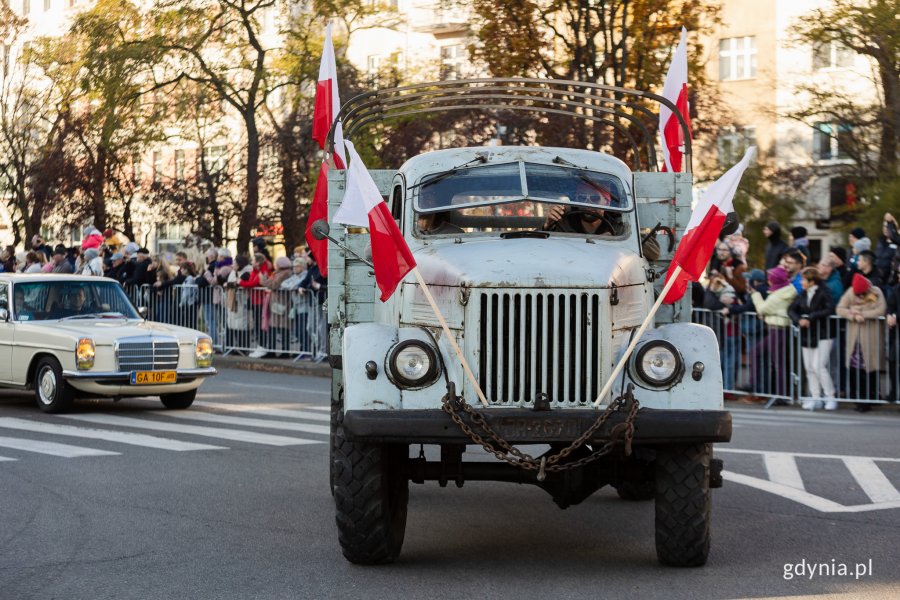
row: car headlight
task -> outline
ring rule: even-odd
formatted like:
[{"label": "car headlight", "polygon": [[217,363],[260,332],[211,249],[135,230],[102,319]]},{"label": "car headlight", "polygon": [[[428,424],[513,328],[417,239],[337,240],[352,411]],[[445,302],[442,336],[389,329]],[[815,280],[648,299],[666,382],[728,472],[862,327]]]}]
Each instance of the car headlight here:
[{"label": "car headlight", "polygon": [[213,348],[212,342],[210,338],[199,338],[196,343],[195,349],[196,365],[201,368],[210,367],[212,364]]},{"label": "car headlight", "polygon": [[84,370],[92,368],[94,366],[95,358],[95,346],[91,338],[82,338],[78,340],[76,347],[76,365],[79,370]]},{"label": "car headlight", "polygon": [[670,387],[682,379],[684,371],[684,366],[682,357],[672,343],[662,340],[656,340],[644,344],[635,355],[634,364],[638,378],[650,386],[657,387]]},{"label": "car headlight", "polygon": [[394,346],[387,356],[387,371],[392,381],[398,386],[408,388],[419,388],[427,386],[434,382],[440,373],[440,366],[436,350],[430,344],[417,340],[405,340]]}]

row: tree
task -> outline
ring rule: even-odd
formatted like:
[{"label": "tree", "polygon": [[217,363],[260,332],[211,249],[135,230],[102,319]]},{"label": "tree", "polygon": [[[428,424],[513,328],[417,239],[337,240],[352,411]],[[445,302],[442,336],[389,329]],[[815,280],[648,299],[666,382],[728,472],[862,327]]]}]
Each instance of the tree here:
[{"label": "tree", "polygon": [[37,60],[37,54],[23,43],[22,37],[28,22],[16,16],[5,4],[0,9],[0,31],[6,51],[6,63],[0,76],[0,179],[7,194],[6,202],[13,226],[14,243],[18,244],[23,238],[28,241],[39,232],[45,217],[58,190],[62,163],[62,149],[67,135],[66,120],[70,107],[72,88],[49,86],[43,76],[42,67]]},{"label": "tree", "polygon": [[[475,25],[479,42],[470,48],[471,53],[495,76],[549,77],[659,92],[682,26],[693,32],[705,29],[718,20],[718,5],[711,0],[551,0],[547,3],[528,0],[469,0],[476,14]],[[557,118],[551,117],[535,123],[539,143],[554,145],[562,144],[597,148],[610,147],[620,157],[628,153],[620,137],[611,138],[608,129],[599,124],[592,126],[567,123],[564,127]],[[693,107],[698,111],[715,102],[717,94],[705,92],[712,85],[707,80],[700,59],[704,54],[702,46],[694,40],[689,55],[690,83]],[[694,136],[717,129],[717,124],[708,118],[694,124]],[[655,142],[656,120],[641,116]],[[632,127],[632,135],[643,137],[638,128]],[[648,106],[653,113],[657,113],[657,106]]]},{"label": "tree", "polygon": [[866,130],[878,132],[877,157],[873,164],[868,163],[872,146],[858,141],[853,158],[862,170],[880,179],[898,177],[898,137],[900,133],[900,28],[897,17],[900,12],[900,0],[833,0],[830,6],[814,10],[800,19],[793,31],[797,41],[820,49],[835,44],[841,49],[846,49],[870,59],[875,65],[876,84],[881,92],[874,103],[855,95],[806,87],[805,91],[811,95],[807,109],[798,113],[797,117],[807,122],[823,119],[849,125],[847,141],[866,135]]}]

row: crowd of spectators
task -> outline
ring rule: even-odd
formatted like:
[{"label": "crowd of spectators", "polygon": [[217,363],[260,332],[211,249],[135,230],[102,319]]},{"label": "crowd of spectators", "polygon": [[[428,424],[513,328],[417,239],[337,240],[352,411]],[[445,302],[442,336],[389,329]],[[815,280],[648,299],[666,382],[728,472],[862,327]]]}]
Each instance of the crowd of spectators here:
[{"label": "crowd of spectators", "polygon": [[0,272],[76,274],[107,277],[118,281],[137,305],[148,307],[151,320],[206,330],[211,336],[215,347],[225,348],[257,358],[290,353],[292,347],[316,355],[324,348],[325,320],[320,311],[326,299],[327,284],[311,254],[303,246],[294,248],[291,257],[281,256],[273,260],[264,238],[253,239],[253,252],[234,256],[228,248],[210,248],[193,261],[187,251],[155,255],[112,228],[102,232],[93,227],[86,227],[81,245],[69,247],[62,244],[50,246],[37,234],[30,241],[31,251],[17,252],[10,245],[0,253]]},{"label": "crowd of spectators", "polygon": [[[695,319],[714,327],[719,339],[724,388],[747,393],[741,399],[746,402],[767,402],[766,397],[790,397],[791,374],[800,371],[795,357],[800,357],[803,370],[805,409],[837,410],[839,398],[900,402],[897,319],[900,308],[900,227],[892,214],[885,213],[881,230],[874,243],[859,226],[849,233],[846,247],[834,246],[822,257],[812,257],[805,227],[792,227],[786,236],[778,222],[768,222],[762,230],[767,240],[762,269],[748,264],[749,242],[740,232],[720,238],[707,269],[707,283],[692,286],[693,307],[707,309],[696,313]],[[855,408],[860,411],[871,410],[871,403],[861,402]],[[742,364],[747,367],[747,378],[739,377]],[[882,385],[882,376],[887,374],[887,385]]]}]

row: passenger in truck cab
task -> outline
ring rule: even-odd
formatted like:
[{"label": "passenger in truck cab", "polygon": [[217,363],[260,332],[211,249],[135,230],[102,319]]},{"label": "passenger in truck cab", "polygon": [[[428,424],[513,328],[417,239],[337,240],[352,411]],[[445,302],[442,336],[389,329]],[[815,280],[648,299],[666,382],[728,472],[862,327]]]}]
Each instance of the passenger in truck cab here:
[{"label": "passenger in truck cab", "polygon": [[612,203],[612,194],[600,185],[592,185],[586,182],[582,182],[577,185],[571,201],[583,204],[593,204],[598,208],[591,208],[584,206],[568,206],[561,204],[552,205],[547,212],[543,229],[547,231],[556,231],[566,233],[576,233],[598,235],[621,235],[624,230],[620,214],[614,213],[607,214],[604,208]]}]

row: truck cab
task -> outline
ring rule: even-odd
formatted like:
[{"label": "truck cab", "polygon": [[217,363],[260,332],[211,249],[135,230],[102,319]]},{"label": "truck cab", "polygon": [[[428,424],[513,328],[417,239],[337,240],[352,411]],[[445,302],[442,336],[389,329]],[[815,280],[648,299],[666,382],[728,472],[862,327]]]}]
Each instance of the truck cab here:
[{"label": "truck cab", "polygon": [[[731,440],[731,417],[724,409],[718,346],[713,330],[690,322],[689,298],[663,308],[642,336],[606,398],[598,395],[654,303],[677,239],[690,217],[691,173],[633,172],[623,160],[601,152],[573,148],[494,146],[442,149],[411,157],[396,169],[371,172],[415,259],[419,273],[434,300],[434,307],[416,277],[408,276],[386,302],[379,301],[372,270],[365,259],[371,252],[367,231],[331,224],[328,265],[329,358],[333,367],[331,476],[341,546],[346,559],[361,564],[392,562],[399,556],[404,535],[410,483],[497,480],[533,484],[547,491],[561,509],[578,503],[606,485],[613,486],[624,500],[655,500],[658,559],[669,566],[696,566],[705,563],[709,549],[709,488],[721,485],[721,462],[712,457],[712,444]],[[343,197],[345,171],[329,172],[329,213],[333,216]],[[341,109],[346,123],[366,119],[357,99]],[[492,454],[497,461],[465,460],[466,452]],[[659,230],[668,232],[650,252],[647,243]],[[540,444],[544,454],[532,455],[518,448]],[[409,92],[384,90],[385,102]]]}]

